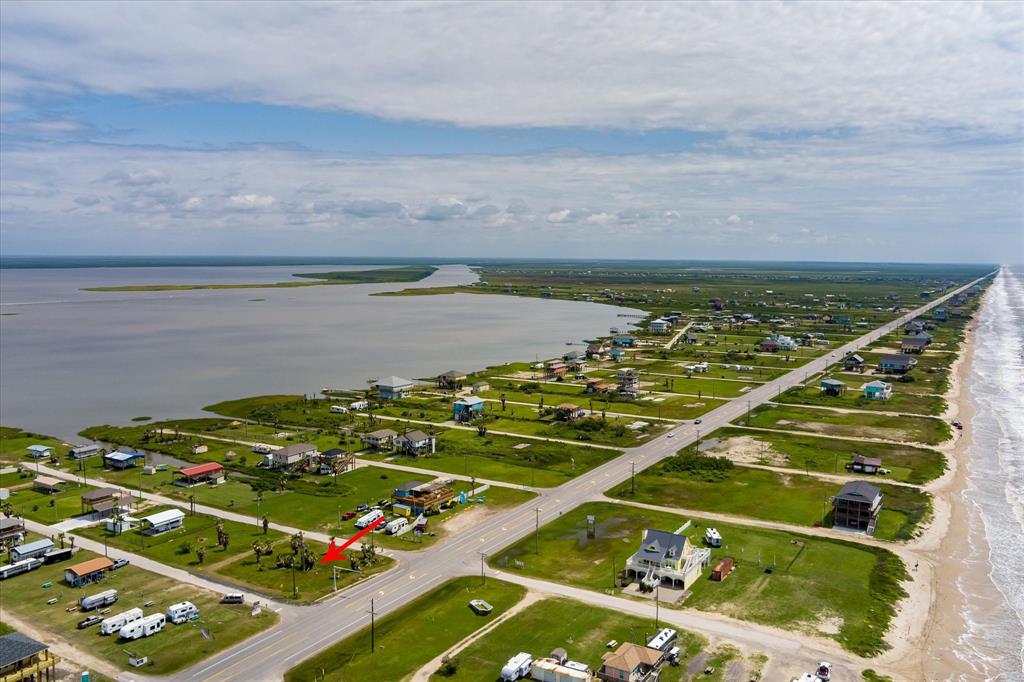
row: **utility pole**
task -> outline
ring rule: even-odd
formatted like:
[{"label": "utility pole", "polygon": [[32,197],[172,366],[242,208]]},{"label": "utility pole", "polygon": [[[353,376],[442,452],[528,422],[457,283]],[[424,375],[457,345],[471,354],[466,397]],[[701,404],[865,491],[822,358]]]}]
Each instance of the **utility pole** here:
[{"label": "utility pole", "polygon": [[656,608],[656,630],[660,628],[660,590],[661,578],[659,577],[656,586],[655,604]]},{"label": "utility pole", "polygon": [[635,482],[635,461],[630,461],[631,469],[631,495],[635,496],[636,489]]},{"label": "utility pole", "polygon": [[481,560],[481,586],[485,585],[485,578],[484,569],[485,565],[484,563],[487,556],[485,552],[478,552],[480,556]]},{"label": "utility pole", "polygon": [[374,598],[371,597],[371,607],[369,612],[371,617],[371,653],[375,652],[375,617]]}]

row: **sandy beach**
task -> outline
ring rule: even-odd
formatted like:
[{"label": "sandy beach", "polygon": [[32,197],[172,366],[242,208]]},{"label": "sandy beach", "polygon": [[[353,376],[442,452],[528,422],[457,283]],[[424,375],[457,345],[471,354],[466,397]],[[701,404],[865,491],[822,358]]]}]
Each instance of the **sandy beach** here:
[{"label": "sandy beach", "polygon": [[964,425],[964,430],[955,432],[954,439],[936,448],[947,454],[948,471],[925,488],[934,496],[934,513],[932,521],[920,536],[897,550],[907,565],[913,579],[904,585],[909,596],[901,602],[888,637],[893,648],[878,660],[877,668],[889,671],[902,680],[969,680],[973,673],[970,667],[953,652],[965,629],[962,614],[965,597],[957,581],[965,580],[977,582],[975,593],[991,593],[993,600],[1000,596],[986,574],[967,575],[966,559],[969,555],[970,509],[962,502],[967,483],[966,463],[971,449],[971,422],[974,408],[965,384],[970,375],[974,356],[974,326],[972,322],[960,355],[951,370],[950,385],[946,395],[949,408],[944,419],[959,419]]}]

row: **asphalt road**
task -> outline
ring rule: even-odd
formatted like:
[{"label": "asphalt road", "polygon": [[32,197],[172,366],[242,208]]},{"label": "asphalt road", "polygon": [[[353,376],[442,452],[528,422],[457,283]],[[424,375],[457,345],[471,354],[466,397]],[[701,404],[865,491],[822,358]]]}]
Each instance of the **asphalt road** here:
[{"label": "asphalt road", "polygon": [[[703,416],[701,425],[688,424],[631,450],[559,487],[546,490],[529,503],[493,516],[469,531],[422,551],[403,555],[398,566],[317,605],[284,609],[280,625],[233,647],[176,675],[176,679],[203,680],[209,682],[279,680],[288,669],[370,624],[371,601],[376,615],[385,615],[453,577],[481,572],[483,565],[481,554],[489,556],[533,532],[538,522],[541,526],[631,477],[632,471],[649,467],[710,432],[724,425],[805,380],[806,375],[819,371],[895,329],[985,278],[981,278],[929,303],[823,356],[755,389]],[[714,632],[753,649],[765,648],[766,642],[775,642],[774,649],[791,653],[801,651],[808,658],[850,658],[837,646],[816,650],[800,644],[795,638],[787,641],[784,632],[744,622],[724,623],[721,618],[687,612],[684,621],[693,629]],[[578,597],[576,589],[545,581],[546,592]],[[601,602],[608,606],[631,601],[609,596]],[[126,673],[118,679],[143,679],[138,675]],[[491,576],[500,572],[483,568]]]}]

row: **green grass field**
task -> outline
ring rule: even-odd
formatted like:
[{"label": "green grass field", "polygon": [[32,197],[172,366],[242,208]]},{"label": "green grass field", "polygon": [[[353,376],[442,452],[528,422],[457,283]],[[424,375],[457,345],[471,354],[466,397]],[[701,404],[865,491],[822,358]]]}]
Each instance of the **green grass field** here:
[{"label": "green grass field", "polygon": [[432,266],[403,266],[394,268],[382,268],[366,270],[295,274],[295,276],[314,280],[316,281],[288,281],[273,283],[216,284],[158,285],[132,285],[82,288],[83,291],[106,292],[180,291],[184,290],[217,289],[288,288],[329,285],[368,283],[407,282],[418,281],[427,277],[437,269]]},{"label": "green grass field", "polygon": [[50,460],[41,460],[45,464],[49,461],[65,456],[69,447],[59,439],[49,436],[24,431],[16,427],[0,426],[0,460],[11,462],[29,461],[26,448],[35,444],[49,446],[54,448],[54,453]]},{"label": "green grass field", "polygon": [[[247,605],[219,605],[219,595],[131,566],[111,572],[101,584],[75,589],[62,582],[64,568],[71,562],[63,562],[42,567],[38,570],[2,581],[4,610],[70,644],[120,668],[128,668],[126,650],[148,657],[151,663],[141,670],[148,675],[165,675],[173,673],[227,648],[274,624],[279,616],[268,610],[253,618]],[[168,623],[163,631],[152,636],[127,643],[119,641],[117,636],[100,636],[97,625],[80,631],[74,625],[85,616],[77,611],[66,612],[65,608],[80,597],[110,588],[117,589],[120,597],[111,610],[111,615],[154,600],[154,605],[145,609],[146,614],[165,611],[170,604],[186,600],[192,601],[200,610],[201,619],[194,623],[175,625]],[[80,562],[96,556],[88,551],[78,551],[73,561]],[[46,603],[51,597],[59,600],[54,606]],[[200,627],[211,636],[203,637]],[[52,587],[42,587],[52,581]]]},{"label": "green grass field", "polygon": [[911,446],[825,438],[805,433],[787,433],[752,430],[735,427],[726,427],[713,432],[701,440],[701,452],[718,456],[727,456],[740,461],[750,461],[742,458],[752,458],[755,463],[815,472],[857,475],[846,471],[845,464],[850,461],[854,453],[867,457],[881,458],[883,467],[891,469],[892,473],[879,479],[900,481],[917,484],[926,483],[941,476],[947,466],[945,456],[939,451]]},{"label": "green grass field", "polygon": [[[62,486],[63,492],[48,494],[30,486],[12,490],[8,501],[15,514],[42,523],[53,524],[81,513],[80,495],[94,488],[74,482],[67,482]],[[33,479],[18,479],[31,481]]]},{"label": "green grass field", "polygon": [[[887,648],[884,637],[898,601],[904,594],[899,582],[907,577],[905,567],[893,553],[878,548],[791,533],[718,523],[610,503],[587,503],[540,528],[540,554],[535,553],[535,539],[531,535],[494,556],[492,564],[502,569],[599,591],[611,591],[613,574],[623,569],[625,561],[638,548],[644,527],[673,531],[689,520],[694,523],[684,533],[699,544],[707,525],[714,525],[724,537],[724,547],[712,550],[712,564],[723,556],[733,556],[739,566],[723,583],[699,579],[683,606],[769,625],[832,637],[852,652],[872,656]],[[587,515],[595,515],[596,538],[587,538]],[[770,576],[762,568],[774,562],[776,569]],[[521,569],[513,561],[523,561]]]},{"label": "green grass field", "polygon": [[[524,596],[526,588],[492,579],[481,586],[477,577],[467,577],[452,580],[411,602],[399,610],[376,621],[375,636],[376,653],[370,653],[370,633],[368,628],[328,648],[289,671],[284,678],[290,682],[304,682],[314,679],[322,669],[327,675],[316,679],[341,681],[362,680],[403,680],[435,657],[510,608]],[[495,609],[488,618],[475,615],[467,603],[477,598],[487,600]]]},{"label": "green grass field", "polygon": [[[931,445],[939,444],[951,438],[950,426],[941,420],[930,417],[894,416],[859,413],[846,413],[825,409],[806,408],[786,405],[762,405],[750,414],[749,426],[756,427],[809,432],[833,436],[859,438],[873,438]],[[747,421],[745,415],[736,421]]]},{"label": "green grass field", "polygon": [[883,411],[936,416],[942,414],[947,408],[946,401],[940,396],[907,392],[903,390],[903,384],[893,382],[893,394],[891,400],[875,400],[864,397],[861,386],[874,378],[855,379],[846,374],[838,374],[830,377],[844,382],[848,389],[842,396],[833,396],[822,393],[816,381],[807,387],[797,386],[782,393],[777,399],[779,403],[820,406],[871,411]]},{"label": "green grass field", "polygon": [[[636,475],[636,495],[631,494],[631,483],[627,481],[608,491],[608,496],[651,504],[735,515],[803,526],[832,525],[831,499],[841,488],[841,484],[800,473],[786,474],[774,471],[738,466],[723,472],[679,471],[674,468],[681,459],[676,456]],[[874,480],[883,492],[884,499],[875,534],[878,539],[903,540],[913,536],[919,523],[931,512],[931,499],[928,494],[914,488],[886,485]],[[705,456],[697,461],[712,459]]]},{"label": "green grass field", "polygon": [[[605,609],[598,608],[567,598],[553,598],[537,602],[504,622],[469,646],[456,656],[458,667],[454,675],[433,674],[430,679],[438,682],[448,679],[470,682],[495,682],[508,659],[520,651],[531,652],[536,657],[541,657],[557,647],[565,647],[570,659],[588,664],[594,671],[600,668],[602,654],[610,650],[605,645],[610,641],[644,643],[644,635],[651,636],[656,632],[655,622]],[[659,679],[663,682],[675,682],[686,679],[685,661],[700,652],[707,642],[702,636],[680,629],[675,646],[679,646],[682,665],[678,667],[665,666]]]}]

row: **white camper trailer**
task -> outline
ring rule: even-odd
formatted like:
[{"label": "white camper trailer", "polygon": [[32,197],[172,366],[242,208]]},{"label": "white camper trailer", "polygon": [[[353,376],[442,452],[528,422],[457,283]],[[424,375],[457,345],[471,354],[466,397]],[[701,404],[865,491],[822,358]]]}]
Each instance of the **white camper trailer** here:
[{"label": "white camper trailer", "polygon": [[662,651],[668,651],[677,637],[677,631],[669,628],[663,628],[646,644],[650,648]]},{"label": "white camper trailer", "polygon": [[139,608],[134,608],[129,610],[105,619],[100,623],[100,631],[102,635],[110,635],[118,632],[127,625],[143,618],[143,611]]},{"label": "white camper trailer", "polygon": [[115,589],[110,589],[97,594],[79,598],[79,606],[82,611],[88,611],[97,608],[108,606],[116,602],[118,598],[118,591]]},{"label": "white camper trailer", "polygon": [[164,614],[157,613],[146,616],[138,620],[128,624],[121,629],[119,634],[122,639],[131,640],[147,637],[160,631],[163,629],[166,621]]},{"label": "white camper trailer", "polygon": [[185,601],[169,606],[166,612],[167,619],[174,624],[179,624],[187,621],[199,615],[199,611],[197,607],[189,601]]},{"label": "white camper trailer", "polygon": [[340,405],[333,405],[329,408],[331,413],[340,414],[344,414],[349,411],[347,407]]},{"label": "white camper trailer", "polygon": [[41,558],[35,557],[18,561],[0,567],[0,580],[4,579],[39,568],[45,561]]},{"label": "white camper trailer", "polygon": [[705,534],[704,540],[707,545],[711,547],[722,547],[722,536],[716,528],[707,528]]},{"label": "white camper trailer", "polygon": [[511,682],[522,678],[526,678],[530,672],[533,661],[531,654],[525,652],[521,652],[511,658],[501,670],[501,679],[505,682]]},{"label": "white camper trailer", "polygon": [[378,519],[383,517],[385,515],[381,510],[377,509],[369,512],[358,519],[355,523],[355,527],[358,529],[362,529],[367,527]]},{"label": "white camper trailer", "polygon": [[393,535],[397,534],[409,525],[408,519],[403,517],[399,517],[387,523],[385,529],[386,534]]}]

